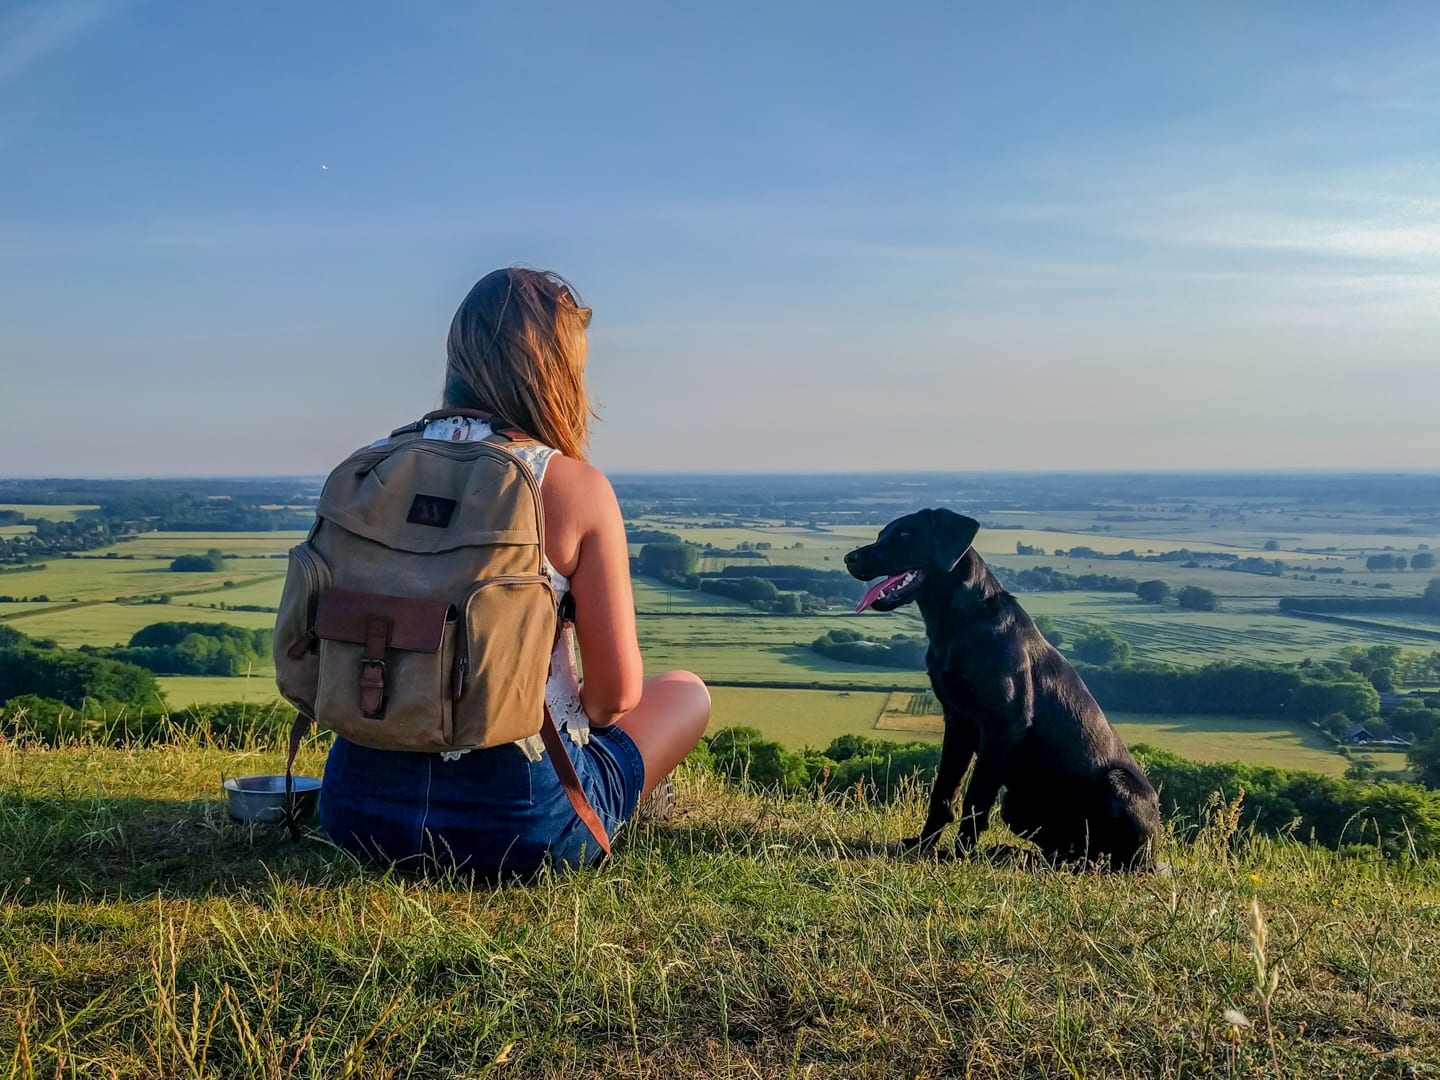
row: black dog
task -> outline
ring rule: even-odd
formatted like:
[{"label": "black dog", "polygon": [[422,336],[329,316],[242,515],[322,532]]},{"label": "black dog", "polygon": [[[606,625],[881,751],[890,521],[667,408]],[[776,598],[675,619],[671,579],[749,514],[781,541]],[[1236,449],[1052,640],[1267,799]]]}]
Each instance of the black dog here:
[{"label": "black dog", "polygon": [[1077,673],[1044,637],[971,546],[980,524],[949,510],[922,510],[890,522],[873,544],[850,551],[845,560],[851,575],[862,580],[885,577],[868,591],[856,610],[889,611],[915,600],[926,624],[928,676],[944,712],[944,739],[926,822],[919,837],[906,843],[927,852],[954,818],[960,784],[973,756],[976,764],[963,798],[957,853],[966,854],[976,842],[1003,785],[1002,818],[1013,831],[1034,841],[1053,862],[1092,861],[1123,869],[1150,866],[1159,825],[1159,798]]}]

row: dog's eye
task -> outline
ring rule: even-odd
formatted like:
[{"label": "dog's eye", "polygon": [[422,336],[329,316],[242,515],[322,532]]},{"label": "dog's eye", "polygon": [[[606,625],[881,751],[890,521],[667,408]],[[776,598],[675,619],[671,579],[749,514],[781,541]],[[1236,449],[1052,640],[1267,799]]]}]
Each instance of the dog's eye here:
[{"label": "dog's eye", "polygon": [[896,536],[899,539],[909,539],[913,534],[911,529],[903,528],[897,531]]}]

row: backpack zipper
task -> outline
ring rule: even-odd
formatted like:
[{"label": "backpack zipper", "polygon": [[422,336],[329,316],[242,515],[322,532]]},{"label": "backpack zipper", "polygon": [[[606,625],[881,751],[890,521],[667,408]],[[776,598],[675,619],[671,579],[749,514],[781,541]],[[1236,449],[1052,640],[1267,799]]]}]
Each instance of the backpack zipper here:
[{"label": "backpack zipper", "polygon": [[558,606],[554,593],[554,586],[548,575],[512,574],[481,579],[467,592],[459,614],[456,637],[457,649],[460,653],[457,665],[457,676],[454,694],[455,700],[462,696],[470,674],[469,667],[468,609],[473,598],[486,589],[496,585],[533,584],[544,584],[549,591],[553,602]]}]

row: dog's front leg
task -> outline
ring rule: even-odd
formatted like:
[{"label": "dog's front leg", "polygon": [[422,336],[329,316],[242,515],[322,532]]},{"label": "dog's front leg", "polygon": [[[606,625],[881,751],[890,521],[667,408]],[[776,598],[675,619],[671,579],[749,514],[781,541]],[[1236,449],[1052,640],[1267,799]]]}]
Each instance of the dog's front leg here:
[{"label": "dog's front leg", "polygon": [[973,849],[986,825],[1004,779],[1013,746],[1012,741],[987,738],[980,746],[974,771],[966,788],[962,804],[959,830],[956,842],[956,853],[963,857]]},{"label": "dog's front leg", "polygon": [[944,828],[955,820],[955,805],[960,795],[960,784],[974,754],[976,741],[969,725],[962,721],[952,720],[947,714],[941,759],[937,767],[926,819],[920,835],[904,842],[906,850],[916,849],[927,853],[935,844]]}]

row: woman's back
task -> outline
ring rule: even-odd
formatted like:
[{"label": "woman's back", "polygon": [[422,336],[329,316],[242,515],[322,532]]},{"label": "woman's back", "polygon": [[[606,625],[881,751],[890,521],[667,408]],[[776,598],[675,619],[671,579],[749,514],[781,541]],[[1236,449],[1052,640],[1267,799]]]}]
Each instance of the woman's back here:
[{"label": "woman's back", "polygon": [[[680,671],[645,680],[638,646],[623,516],[607,478],[582,460],[588,412],[583,386],[588,316],[563,280],[543,272],[513,269],[489,275],[474,287],[452,322],[446,382],[446,405],[496,415],[495,426],[516,438],[512,448],[540,480],[545,552],[557,590],[573,598],[573,638],[567,633],[553,654],[546,698],[583,789],[608,832],[620,827],[638,803],[696,744],[708,718],[709,698],[698,678]],[[326,768],[320,812],[325,829],[340,846],[390,863],[429,858],[489,875],[530,873],[547,859],[574,866],[598,856],[598,846],[568,801],[552,763],[537,738],[491,748],[438,754],[373,750],[337,739]],[[490,426],[469,417],[444,417],[427,424],[424,438],[472,442],[490,436]],[[572,641],[577,641],[587,678],[579,680]]]}]

